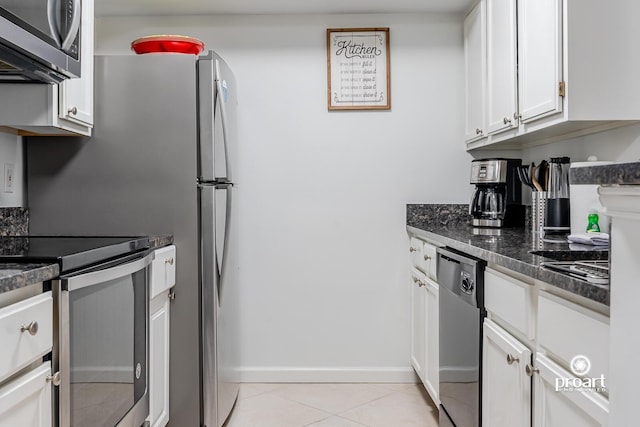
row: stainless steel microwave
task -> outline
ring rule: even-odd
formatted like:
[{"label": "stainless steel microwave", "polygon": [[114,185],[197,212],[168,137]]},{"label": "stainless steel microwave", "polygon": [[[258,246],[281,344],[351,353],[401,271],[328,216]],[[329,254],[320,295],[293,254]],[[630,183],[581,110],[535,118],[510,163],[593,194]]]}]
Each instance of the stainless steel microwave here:
[{"label": "stainless steel microwave", "polygon": [[0,0],[0,82],[42,82],[56,84],[68,78],[80,77],[80,42],[81,0]]}]

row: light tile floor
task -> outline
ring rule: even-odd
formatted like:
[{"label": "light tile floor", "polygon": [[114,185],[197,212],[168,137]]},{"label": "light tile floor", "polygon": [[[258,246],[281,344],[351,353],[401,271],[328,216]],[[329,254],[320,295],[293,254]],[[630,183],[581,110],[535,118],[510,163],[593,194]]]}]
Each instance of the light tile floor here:
[{"label": "light tile floor", "polygon": [[438,411],[422,386],[418,384],[358,384],[308,383],[285,384],[267,383],[246,383],[241,385],[237,403],[225,427],[422,427],[438,427]]}]

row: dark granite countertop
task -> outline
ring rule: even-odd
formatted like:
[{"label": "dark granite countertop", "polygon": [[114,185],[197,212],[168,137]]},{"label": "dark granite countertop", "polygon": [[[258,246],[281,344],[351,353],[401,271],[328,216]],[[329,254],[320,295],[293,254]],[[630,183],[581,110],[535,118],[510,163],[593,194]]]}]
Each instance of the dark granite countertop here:
[{"label": "dark granite countertop", "polygon": [[10,263],[0,263],[0,294],[9,291],[52,279],[59,275],[59,266],[56,264],[32,264]]},{"label": "dark granite countertop", "polygon": [[570,169],[570,183],[578,185],[594,184],[603,185],[640,185],[640,160],[639,162],[619,163],[604,165],[583,167]]},{"label": "dark granite countertop", "polygon": [[[537,235],[524,228],[507,228],[494,231],[495,235],[486,235],[469,225],[468,218],[458,214],[464,210],[461,205],[407,205],[407,230],[413,234],[424,237],[434,242],[445,245],[485,260],[489,263],[517,272],[601,304],[609,306],[609,286],[594,284],[543,268],[539,263],[551,260],[529,252],[535,250],[554,250],[559,255],[571,250],[568,243],[547,243],[540,241]],[[598,258],[598,253],[589,250],[585,258],[591,259]]]}]

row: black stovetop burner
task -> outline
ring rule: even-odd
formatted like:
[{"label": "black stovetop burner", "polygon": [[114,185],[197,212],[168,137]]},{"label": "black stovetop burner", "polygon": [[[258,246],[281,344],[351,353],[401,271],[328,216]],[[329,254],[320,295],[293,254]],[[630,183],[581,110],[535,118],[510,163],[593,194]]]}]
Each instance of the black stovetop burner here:
[{"label": "black stovetop burner", "polygon": [[0,262],[50,262],[59,264],[61,273],[71,271],[145,249],[149,247],[149,238],[145,236],[26,236],[22,237],[9,236],[0,238]]}]

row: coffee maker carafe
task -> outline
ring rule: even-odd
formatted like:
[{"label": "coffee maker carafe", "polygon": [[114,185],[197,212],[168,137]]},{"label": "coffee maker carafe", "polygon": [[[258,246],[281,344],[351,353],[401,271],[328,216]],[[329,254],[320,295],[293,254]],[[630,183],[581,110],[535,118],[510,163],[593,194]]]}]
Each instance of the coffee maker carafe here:
[{"label": "coffee maker carafe", "polygon": [[498,158],[494,159],[482,159],[472,161],[470,183],[476,185],[472,196],[469,211],[472,218],[472,225],[476,227],[512,227],[524,225],[524,207],[521,202],[521,184],[518,180],[516,170],[522,163],[520,159],[509,159]]}]

